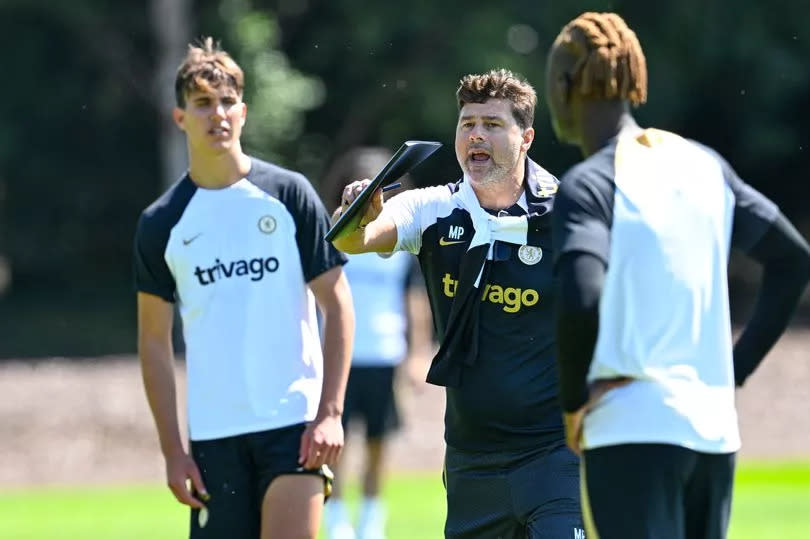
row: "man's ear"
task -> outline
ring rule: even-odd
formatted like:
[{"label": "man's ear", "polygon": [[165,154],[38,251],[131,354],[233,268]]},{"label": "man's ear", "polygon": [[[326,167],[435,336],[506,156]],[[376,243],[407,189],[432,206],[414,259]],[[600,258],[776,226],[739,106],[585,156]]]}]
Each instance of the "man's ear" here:
[{"label": "man's ear", "polygon": [[521,149],[526,152],[529,150],[534,139],[535,135],[535,131],[533,127],[528,127],[523,131]]},{"label": "man's ear", "polygon": [[244,101],[240,104],[242,105],[241,118],[241,126],[244,126],[246,122],[247,114],[247,105]]},{"label": "man's ear", "polygon": [[571,94],[573,87],[573,79],[570,73],[565,71],[560,74],[559,81],[561,93],[564,97],[564,101],[566,104],[570,104],[571,98]]},{"label": "man's ear", "polygon": [[184,119],[185,111],[178,107],[174,107],[172,111],[172,117],[175,123],[180,129],[184,131]]}]

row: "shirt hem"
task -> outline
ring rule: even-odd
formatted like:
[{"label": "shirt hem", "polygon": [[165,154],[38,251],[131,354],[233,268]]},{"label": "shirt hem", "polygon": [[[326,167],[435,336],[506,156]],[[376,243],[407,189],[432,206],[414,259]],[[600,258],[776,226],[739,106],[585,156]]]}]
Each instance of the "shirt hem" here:
[{"label": "shirt hem", "polygon": [[712,443],[705,440],[675,440],[663,438],[638,438],[634,439],[614,438],[604,438],[604,439],[593,441],[589,440],[583,447],[584,450],[596,449],[609,446],[639,444],[660,444],[676,446],[702,453],[717,454],[726,454],[738,452],[741,447],[741,443],[726,442],[720,443]]},{"label": "shirt hem", "polygon": [[207,430],[190,434],[189,439],[192,441],[205,441],[235,436],[270,430],[280,429],[303,423],[309,423],[313,418],[300,418],[298,419],[279,422],[269,422],[218,429]]}]

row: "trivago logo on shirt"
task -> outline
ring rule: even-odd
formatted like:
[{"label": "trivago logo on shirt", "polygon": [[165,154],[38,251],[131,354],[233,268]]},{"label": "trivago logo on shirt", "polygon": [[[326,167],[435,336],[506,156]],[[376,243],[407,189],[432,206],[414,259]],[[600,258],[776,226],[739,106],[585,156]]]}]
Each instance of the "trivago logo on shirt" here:
[{"label": "trivago logo on shirt", "polygon": [[[503,311],[509,313],[515,313],[521,310],[523,306],[530,307],[536,305],[539,301],[540,295],[537,290],[529,288],[524,289],[511,287],[504,287],[498,284],[488,283],[484,286],[481,301],[489,301],[490,303],[503,305]],[[447,272],[442,278],[443,292],[445,296],[451,298],[456,295],[458,284],[458,280],[454,278]]]},{"label": "trivago logo on shirt", "polygon": [[213,283],[218,279],[246,276],[249,276],[251,281],[259,281],[263,279],[266,273],[273,273],[277,271],[279,266],[279,262],[277,258],[272,256],[265,258],[253,258],[249,260],[236,260],[231,262],[223,263],[217,258],[213,266],[206,268],[196,267],[194,273],[201,285],[206,286]]}]

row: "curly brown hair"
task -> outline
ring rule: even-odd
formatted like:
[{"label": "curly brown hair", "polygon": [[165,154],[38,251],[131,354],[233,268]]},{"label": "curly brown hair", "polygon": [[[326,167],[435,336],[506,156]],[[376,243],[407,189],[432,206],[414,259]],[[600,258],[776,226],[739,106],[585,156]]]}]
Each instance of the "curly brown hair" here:
[{"label": "curly brown hair", "polygon": [[190,93],[200,90],[206,91],[224,85],[233,88],[241,99],[244,89],[244,73],[240,67],[227,52],[221,49],[219,42],[214,42],[213,37],[205,37],[195,43],[189,44],[186,56],[178,68],[175,83],[175,96],[177,106],[181,108],[185,107],[187,97]]},{"label": "curly brown hair", "polygon": [[537,99],[535,90],[524,78],[506,69],[496,69],[483,74],[468,74],[461,79],[456,94],[459,111],[467,103],[483,103],[492,98],[503,99],[510,101],[513,116],[520,127],[524,129],[532,126]]}]

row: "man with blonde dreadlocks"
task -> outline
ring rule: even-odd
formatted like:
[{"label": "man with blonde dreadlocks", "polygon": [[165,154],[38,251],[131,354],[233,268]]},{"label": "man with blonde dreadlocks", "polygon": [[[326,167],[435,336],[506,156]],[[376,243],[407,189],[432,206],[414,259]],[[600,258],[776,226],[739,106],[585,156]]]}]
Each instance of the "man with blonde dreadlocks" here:
[{"label": "man with blonde dreadlocks", "polygon": [[[556,137],[579,147],[586,158],[563,176],[553,215],[553,239],[556,250],[558,363],[567,442],[577,453],[584,450],[583,505],[589,538],[715,539],[725,537],[729,516],[735,454],[740,446],[733,391],[750,375],[786,327],[810,274],[810,247],[771,201],[744,183],[724,159],[708,147],[661,130],[639,128],[629,110],[647,100],[646,61],[635,34],[616,13],[585,13],[565,26],[549,51],[545,83]],[[729,246],[743,250],[763,265],[761,290],[753,315],[732,347],[726,270]]]}]

